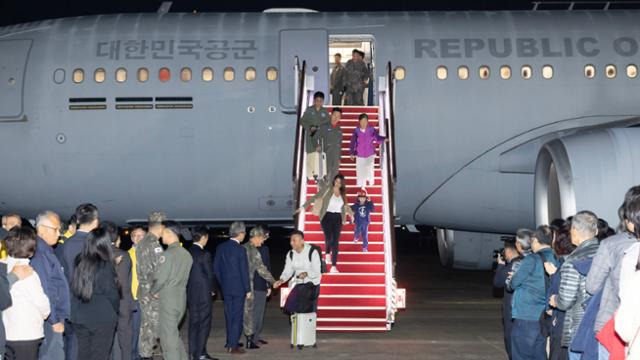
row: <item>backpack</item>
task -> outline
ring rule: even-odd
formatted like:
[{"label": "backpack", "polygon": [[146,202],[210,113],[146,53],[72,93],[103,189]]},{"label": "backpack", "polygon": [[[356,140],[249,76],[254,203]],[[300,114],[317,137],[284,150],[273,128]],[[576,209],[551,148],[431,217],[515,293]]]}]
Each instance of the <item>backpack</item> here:
[{"label": "backpack", "polygon": [[[311,248],[309,252],[309,261],[312,261],[312,256],[314,251],[318,253],[321,263],[321,267],[320,271],[322,275],[323,274],[328,272],[326,261],[323,259],[322,255],[322,251],[320,247],[315,245],[311,245],[310,244]],[[290,260],[293,260],[293,252],[291,249],[289,252],[289,256]]]}]

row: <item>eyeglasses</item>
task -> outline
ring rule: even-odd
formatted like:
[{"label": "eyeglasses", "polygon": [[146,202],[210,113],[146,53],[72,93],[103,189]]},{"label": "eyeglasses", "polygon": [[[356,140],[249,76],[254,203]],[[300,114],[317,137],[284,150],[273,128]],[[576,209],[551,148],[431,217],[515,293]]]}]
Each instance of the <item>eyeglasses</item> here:
[{"label": "eyeglasses", "polygon": [[61,234],[62,233],[62,229],[59,227],[54,227],[46,225],[42,225],[42,223],[40,226],[51,229],[55,231],[59,234]]}]

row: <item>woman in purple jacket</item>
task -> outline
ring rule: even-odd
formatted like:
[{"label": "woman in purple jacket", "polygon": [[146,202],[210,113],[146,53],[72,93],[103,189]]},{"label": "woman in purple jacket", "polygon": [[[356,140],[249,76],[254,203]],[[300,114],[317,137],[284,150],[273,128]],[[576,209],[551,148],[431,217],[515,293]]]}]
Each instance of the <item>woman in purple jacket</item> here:
[{"label": "woman in purple jacket", "polygon": [[374,185],[374,179],[375,149],[376,144],[386,140],[386,138],[378,134],[377,130],[372,126],[368,126],[368,118],[367,114],[363,113],[359,116],[359,127],[355,129],[351,139],[350,148],[351,160],[356,160],[357,187],[364,189],[366,185]]}]

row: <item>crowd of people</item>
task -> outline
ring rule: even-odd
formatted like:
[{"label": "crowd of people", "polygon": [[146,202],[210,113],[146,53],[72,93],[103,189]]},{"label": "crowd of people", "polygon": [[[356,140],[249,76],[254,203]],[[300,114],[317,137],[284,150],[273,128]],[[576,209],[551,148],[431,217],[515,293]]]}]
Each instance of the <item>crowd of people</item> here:
[{"label": "crowd of people", "polygon": [[503,312],[504,342],[509,359],[598,360],[640,359],[640,185],[628,190],[619,211],[620,225],[616,231],[591,211],[582,211],[567,219],[559,219],[533,230],[518,229],[514,242],[505,242],[504,253],[499,256],[494,281],[494,287],[504,288]]},{"label": "crowd of people", "polygon": [[[119,228],[114,223],[100,220],[97,207],[91,204],[81,204],[66,227],[55,212],[45,211],[39,214],[35,222],[35,231],[17,215],[5,215],[2,219],[2,250],[5,255],[0,264],[0,309],[3,313],[0,328],[0,358],[23,360],[108,360],[148,359],[160,354],[167,360],[195,359],[199,360],[214,359],[207,353],[207,342],[211,330],[213,297],[219,289],[224,300],[227,337],[225,348],[230,354],[244,354],[246,349],[257,349],[268,343],[261,337],[267,298],[273,289],[295,278],[295,284],[309,282],[318,285],[321,277],[318,255],[305,257],[308,253],[303,233],[295,231],[291,239],[292,248],[282,275],[277,279],[270,273],[269,249],[263,245],[269,236],[269,230],[260,224],[247,233],[244,223],[234,222],[230,228],[230,239],[218,245],[214,259],[206,248],[210,234],[204,226],[190,230],[167,218],[163,212],[153,212],[149,215],[147,228],[135,227],[130,230],[131,248],[127,251],[120,248],[122,244]],[[188,352],[180,335],[179,326],[188,310]],[[239,342],[243,333],[247,342]],[[187,251],[183,244],[190,244]]]}]

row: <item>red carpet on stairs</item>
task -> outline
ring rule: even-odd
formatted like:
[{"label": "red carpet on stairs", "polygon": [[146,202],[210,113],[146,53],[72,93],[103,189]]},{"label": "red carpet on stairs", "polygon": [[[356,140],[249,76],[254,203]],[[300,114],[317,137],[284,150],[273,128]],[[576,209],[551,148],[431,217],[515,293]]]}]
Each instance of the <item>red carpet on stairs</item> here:
[{"label": "red carpet on stairs", "polygon": [[[349,331],[364,332],[387,331],[387,306],[385,280],[385,266],[382,188],[382,176],[379,156],[377,156],[375,166],[375,184],[367,187],[367,191],[376,208],[372,214],[369,229],[369,244],[367,253],[362,253],[362,242],[354,243],[354,225],[350,224],[343,226],[340,242],[338,267],[339,273],[328,273],[323,275],[319,301],[317,327],[318,331]],[[358,118],[361,113],[367,113],[369,117],[369,124],[378,129],[378,107],[358,107],[342,106],[342,119],[339,125],[344,133],[340,171],[346,178],[348,203],[353,205],[357,196],[355,161],[349,159],[349,146],[352,134],[358,124]],[[324,250],[324,238],[319,219],[308,211],[305,217],[304,231],[306,241],[319,246]],[[307,188],[307,199],[317,193],[318,189],[316,185],[309,182]],[[329,263],[329,269],[333,266]]]}]

